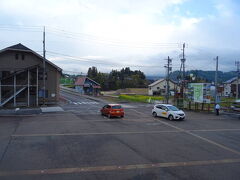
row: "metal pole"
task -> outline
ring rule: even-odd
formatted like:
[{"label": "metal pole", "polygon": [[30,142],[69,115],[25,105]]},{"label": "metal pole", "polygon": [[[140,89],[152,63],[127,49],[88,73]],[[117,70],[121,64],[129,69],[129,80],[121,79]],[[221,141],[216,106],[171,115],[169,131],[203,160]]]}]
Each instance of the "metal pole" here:
[{"label": "metal pole", "polygon": [[185,93],[184,95],[185,91],[185,43],[183,43],[183,50],[182,48],[183,52],[182,65],[183,69],[182,80],[182,91],[183,95],[182,93],[183,100],[184,102],[184,97]]},{"label": "metal pole", "polygon": [[168,61],[167,64],[167,105],[169,102],[169,78],[170,66],[171,58],[170,60],[169,55],[167,61]]},{"label": "metal pole", "polygon": [[46,92],[46,85],[45,76],[46,72],[45,61],[46,60],[45,57],[46,59],[45,55],[46,51],[45,50],[45,27],[44,25],[43,38],[43,92],[44,90],[43,97],[43,105],[45,105],[45,101],[46,95],[45,96]]},{"label": "metal pole", "polygon": [[218,81],[217,83],[218,79],[218,55],[216,58],[216,65],[215,78],[215,104],[219,103],[217,101],[217,99],[218,95],[217,97],[218,90],[217,92],[218,86],[217,85]]},{"label": "metal pole", "polygon": [[14,75],[14,107],[16,107],[16,75]]},{"label": "metal pole", "polygon": [[238,88],[239,84],[239,68],[240,62],[238,61],[235,62],[235,63],[237,67],[237,75],[236,88],[236,101],[238,99],[239,95],[239,86]]},{"label": "metal pole", "polygon": [[30,86],[29,82],[30,84],[29,75],[30,77],[29,72],[29,68],[28,71],[28,86],[27,84],[28,88],[28,93],[27,91],[28,95],[27,100],[28,108],[30,105]]},{"label": "metal pole", "polygon": [[38,75],[39,71],[37,66],[36,79],[36,106],[38,106]]}]

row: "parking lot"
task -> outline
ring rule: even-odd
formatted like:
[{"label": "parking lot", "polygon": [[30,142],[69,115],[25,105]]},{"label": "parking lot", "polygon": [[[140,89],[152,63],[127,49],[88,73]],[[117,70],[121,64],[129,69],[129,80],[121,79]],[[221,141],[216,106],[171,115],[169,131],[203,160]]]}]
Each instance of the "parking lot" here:
[{"label": "parking lot", "polygon": [[152,105],[136,103],[122,103],[126,114],[124,118],[108,118],[100,115],[99,109],[105,104],[102,102],[98,102],[81,97],[62,93],[68,103],[61,105],[65,112],[51,113],[46,113],[38,115],[25,115],[0,117],[0,153],[1,157],[0,162],[0,179],[54,179],[58,180],[67,179],[133,179],[137,180],[142,179],[239,179],[240,175],[240,119],[225,115],[215,116],[214,114],[190,112],[186,112],[186,120],[182,121],[171,121],[161,118],[155,118],[151,116]]}]

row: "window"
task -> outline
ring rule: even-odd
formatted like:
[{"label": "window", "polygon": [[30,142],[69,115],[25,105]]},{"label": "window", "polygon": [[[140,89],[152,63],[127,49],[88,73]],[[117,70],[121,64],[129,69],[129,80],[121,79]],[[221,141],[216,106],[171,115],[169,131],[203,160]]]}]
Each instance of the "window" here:
[{"label": "window", "polygon": [[19,56],[16,52],[15,57],[15,59],[18,60]]},{"label": "window", "polygon": [[123,108],[119,105],[120,106],[112,106],[112,109],[119,109]]},{"label": "window", "polygon": [[162,109],[166,111],[168,111],[168,108],[163,106]]},{"label": "window", "polygon": [[157,87],[158,91],[160,88],[161,87]]},{"label": "window", "polygon": [[25,55],[23,54],[21,56],[23,61],[25,59]]}]

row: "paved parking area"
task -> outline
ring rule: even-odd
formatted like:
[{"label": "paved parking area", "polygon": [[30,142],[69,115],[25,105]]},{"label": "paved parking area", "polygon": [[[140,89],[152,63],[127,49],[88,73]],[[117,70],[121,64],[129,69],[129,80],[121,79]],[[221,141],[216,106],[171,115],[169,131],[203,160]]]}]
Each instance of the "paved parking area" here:
[{"label": "paved parking area", "polygon": [[95,103],[75,104],[70,102],[95,102],[87,99],[65,94],[65,97],[69,99],[69,104],[62,105],[64,112],[51,113],[36,115],[30,115],[11,117],[0,117],[0,179],[54,179],[58,180],[67,179],[143,179],[239,179],[240,175],[240,119],[229,117],[224,115],[216,116],[214,114],[186,112],[187,116],[186,121],[171,121],[161,118],[153,118],[151,115],[151,107],[148,105],[133,103],[125,105],[126,116],[123,118],[115,118],[109,119],[100,115],[99,110],[104,104],[100,102]]}]

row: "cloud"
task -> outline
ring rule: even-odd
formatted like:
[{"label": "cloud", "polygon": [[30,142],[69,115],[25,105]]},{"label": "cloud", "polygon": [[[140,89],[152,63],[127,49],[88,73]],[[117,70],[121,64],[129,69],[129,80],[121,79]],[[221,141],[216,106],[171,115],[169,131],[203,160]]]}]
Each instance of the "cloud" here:
[{"label": "cloud", "polygon": [[[163,66],[165,62],[164,59],[168,56],[172,57],[176,70],[179,65],[179,55],[181,52],[181,43],[185,42],[189,45],[186,50],[187,60],[187,64],[191,67],[201,68],[211,59],[217,55],[239,58],[236,52],[240,47],[239,43],[240,39],[239,32],[240,28],[239,13],[239,3],[231,0],[210,0],[211,3],[204,4],[209,11],[193,6],[194,0],[124,0],[120,1],[104,0],[71,0],[70,2],[66,0],[39,1],[35,0],[24,1],[18,0],[2,0],[0,7],[0,19],[4,25],[10,23],[23,27],[30,26],[41,26],[46,25],[47,38],[46,36],[47,51],[51,51],[78,57],[94,59],[100,62],[104,61],[110,65],[99,64],[99,68],[104,72],[112,68],[120,68],[125,65],[147,65],[158,66],[159,62]],[[7,30],[0,34],[1,41],[5,41],[9,43],[1,43],[2,48],[7,45],[12,45],[13,41],[19,42],[23,42],[31,48],[38,51],[42,49],[42,32],[22,31],[27,29],[21,28],[16,32]],[[54,56],[47,54],[53,62],[57,63],[64,69],[87,71],[88,67],[95,63],[89,62],[63,62],[66,57],[57,55]],[[155,74],[160,73],[164,74],[164,68],[146,68],[140,67],[147,73]],[[225,58],[221,62],[225,70],[231,69],[225,65],[231,63],[234,58]],[[182,8],[188,3],[192,5],[186,9]],[[197,14],[195,12],[202,12]]]}]

